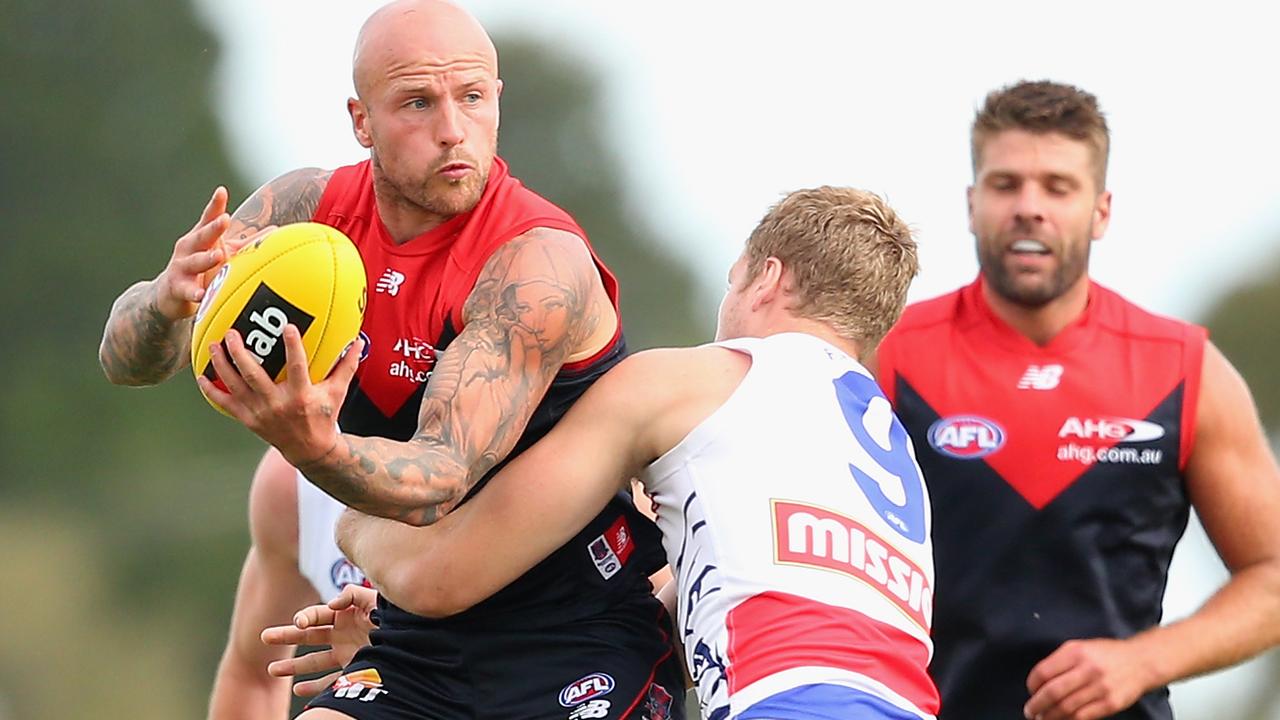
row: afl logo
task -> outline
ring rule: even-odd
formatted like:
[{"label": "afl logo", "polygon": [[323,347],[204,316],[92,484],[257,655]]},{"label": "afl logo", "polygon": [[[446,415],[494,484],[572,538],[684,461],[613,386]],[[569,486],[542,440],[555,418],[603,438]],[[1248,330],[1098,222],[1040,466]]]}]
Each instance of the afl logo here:
[{"label": "afl logo", "polygon": [[363,572],[348,560],[344,558],[339,558],[331,568],[331,579],[335,588],[341,590],[347,585],[367,586]]},{"label": "afl logo", "polygon": [[197,324],[204,315],[210,306],[224,282],[230,270],[230,264],[224,264],[219,270],[209,284],[202,300],[198,307],[194,320]]},{"label": "afl logo", "polygon": [[[358,335],[358,339],[363,341],[363,344],[358,363],[363,363],[370,353],[370,338],[362,329]],[[339,359],[344,358],[354,341],[346,346],[339,357]]]},{"label": "afl logo", "polygon": [[612,677],[608,674],[596,672],[586,676],[562,689],[559,696],[559,703],[565,707],[573,707],[587,701],[610,693],[615,688],[615,683]]},{"label": "afl logo", "polygon": [[954,416],[938,420],[929,428],[928,439],[931,446],[940,453],[954,458],[966,460],[981,458],[999,450],[1004,445],[1005,437],[1003,429],[993,421],[977,416]]}]

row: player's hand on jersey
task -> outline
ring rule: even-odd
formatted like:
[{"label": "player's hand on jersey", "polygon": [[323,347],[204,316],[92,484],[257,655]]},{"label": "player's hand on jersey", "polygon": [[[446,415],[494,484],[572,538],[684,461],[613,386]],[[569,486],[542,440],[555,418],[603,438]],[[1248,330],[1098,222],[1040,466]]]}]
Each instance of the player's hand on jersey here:
[{"label": "player's hand on jersey", "polygon": [[326,604],[308,606],[294,615],[294,624],[266,628],[261,635],[262,642],[269,645],[328,645],[329,649],[313,652],[305,655],[272,662],[267,669],[269,674],[276,677],[292,677],[315,673],[329,673],[322,677],[296,682],[293,687],[294,694],[300,697],[309,697],[319,694],[335,680],[343,667],[349,663],[359,649],[369,644],[369,632],[376,627],[371,619],[371,613],[376,608],[377,594],[373,589],[348,584],[340,594]]},{"label": "player's hand on jersey", "polygon": [[364,340],[356,339],[325,380],[315,384],[310,381],[306,352],[298,328],[289,323],[284,330],[286,379],[278,384],[265,372],[256,358],[245,346],[243,338],[235,329],[227,331],[222,343],[214,343],[210,349],[212,365],[228,391],[222,391],[205,377],[197,377],[197,381],[208,398],[271,445],[275,446],[292,465],[301,469],[325,456],[334,449],[340,438],[336,423],[348,386],[356,371]]},{"label": "player's hand on jersey", "polygon": [[1031,697],[1024,707],[1024,715],[1031,720],[1092,720],[1110,716],[1131,706],[1151,687],[1150,666],[1132,641],[1109,639],[1069,640],[1035,666],[1027,678],[1027,686]]}]

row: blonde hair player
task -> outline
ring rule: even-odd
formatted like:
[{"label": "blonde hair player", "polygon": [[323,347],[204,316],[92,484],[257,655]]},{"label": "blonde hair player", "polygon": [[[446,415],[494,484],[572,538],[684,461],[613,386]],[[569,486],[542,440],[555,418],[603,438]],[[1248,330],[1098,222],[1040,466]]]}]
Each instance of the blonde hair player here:
[{"label": "blonde hair player", "polygon": [[[933,577],[929,502],[906,434],[858,356],[873,347],[900,312],[917,265],[916,247],[905,224],[875,195],[845,188],[824,187],[792,193],[770,210],[731,269],[714,345],[637,353],[602,378],[548,436],[511,462],[477,499],[430,528],[413,528],[350,512],[339,523],[339,544],[364,567],[381,593],[422,613],[441,616],[464,611],[540,560],[636,474],[654,500],[675,582],[664,590],[678,617],[677,629],[704,716],[713,720],[913,719],[934,717],[939,701],[927,673]],[[268,630],[265,637],[276,643],[312,634],[313,639],[335,639],[322,627],[337,621],[344,629],[369,599],[349,590],[333,604],[305,609],[294,626]],[[578,689],[579,716],[611,698],[586,685]],[[279,673],[316,668],[304,658],[276,666]],[[358,653],[345,677],[358,677],[366,668]],[[663,717],[667,705],[651,704],[647,717]]]}]

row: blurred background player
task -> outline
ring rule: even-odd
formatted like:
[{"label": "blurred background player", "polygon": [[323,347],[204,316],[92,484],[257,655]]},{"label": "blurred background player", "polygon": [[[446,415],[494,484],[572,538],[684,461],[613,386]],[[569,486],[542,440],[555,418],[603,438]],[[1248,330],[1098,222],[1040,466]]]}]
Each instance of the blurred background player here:
[{"label": "blurred background player", "polygon": [[[229,218],[226,191],[218,188],[194,229],[177,241],[170,264],[155,280],[136,284],[116,300],[99,354],[110,379],[127,384],[155,383],[171,376],[186,363],[192,314],[203,293],[200,277],[231,251],[261,228],[305,219],[330,224],[349,235],[362,253],[371,290],[361,339],[325,382],[312,386],[295,368],[304,359],[296,327],[285,330],[290,383],[272,385],[233,331],[214,353],[213,365],[230,393],[202,384],[207,394],[273,446],[316,485],[347,505],[420,525],[432,522],[469,496],[501,461],[543,435],[594,380],[627,352],[617,312],[617,283],[591,251],[585,233],[567,213],[523,187],[496,155],[500,83],[493,43],[473,17],[450,3],[406,0],[385,6],[368,18],[357,41],[352,73],[358,97],[347,101],[355,135],[371,159],[336,171],[297,170],[265,185]],[[385,689],[375,703],[352,697],[330,698],[345,713],[371,717],[398,711],[437,717],[563,718],[560,690],[591,672],[609,673],[619,696],[644,697],[654,685],[679,686],[665,616],[646,577],[662,565],[656,529],[621,493],[553,557],[465,616],[435,622],[385,605],[378,647],[388,655],[378,667]],[[587,548],[606,535],[616,547],[617,562],[603,569]]]},{"label": "blurred background player", "polygon": [[[1265,441],[1249,389],[1201,328],[1148,313],[1088,278],[1090,247],[1107,230],[1112,200],[1105,182],[1110,133],[1092,94],[1052,82],[1024,82],[990,93],[972,126],[973,186],[968,189],[969,216],[981,271],[973,284],[943,297],[910,306],[878,350],[879,379],[912,437],[934,506],[938,584],[932,671],[943,697],[942,717],[952,720],[1002,718],[1170,718],[1167,684],[1242,661],[1280,642],[1280,473]],[[1189,618],[1160,626],[1168,566],[1193,506],[1231,575],[1230,581]]]},{"label": "blurred background player", "polygon": [[[730,272],[714,345],[638,353],[607,374],[547,437],[512,462],[477,498],[429,528],[416,528],[349,511],[339,523],[339,542],[393,601],[433,616],[462,612],[540,561],[636,474],[654,498],[675,583],[663,590],[677,610],[680,638],[706,719],[810,720],[931,718],[938,708],[937,692],[927,674],[932,579],[929,502],[905,432],[872,377],[854,358],[876,343],[900,313],[918,261],[908,227],[875,195],[850,189],[825,187],[792,193],[768,212]],[[264,632],[269,641],[324,640],[315,629],[369,603],[350,591],[329,607],[307,608],[295,627]],[[605,684],[574,685],[569,719],[593,717],[616,701]],[[369,670],[363,650],[348,667],[333,693],[359,683]],[[672,697],[651,693],[646,718],[664,718]],[[277,664],[277,672],[320,668],[303,659]]]},{"label": "blurred background player", "polygon": [[253,477],[249,495],[249,522],[251,542],[239,580],[227,643],[215,676],[208,717],[212,720],[250,719],[278,720],[287,716],[292,701],[289,683],[266,673],[271,662],[293,655],[293,646],[268,646],[259,641],[262,627],[289,622],[299,605],[326,601],[334,597],[348,584],[364,585],[364,576],[338,549],[334,539],[334,526],[344,507],[318,490],[272,449],[265,454]]}]

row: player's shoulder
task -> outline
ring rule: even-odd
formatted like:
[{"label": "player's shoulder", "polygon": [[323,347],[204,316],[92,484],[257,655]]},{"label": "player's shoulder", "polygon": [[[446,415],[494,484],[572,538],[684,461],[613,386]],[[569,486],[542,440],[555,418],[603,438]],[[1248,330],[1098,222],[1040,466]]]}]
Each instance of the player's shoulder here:
[{"label": "player's shoulder", "polygon": [[628,395],[634,402],[650,405],[661,405],[681,401],[700,394],[717,392],[717,388],[728,384],[736,386],[750,367],[752,361],[748,355],[716,344],[707,344],[693,347],[649,349],[632,354],[609,371],[597,384],[602,391]]},{"label": "player's shoulder", "polygon": [[622,361],[609,373],[634,379],[651,379],[666,378],[676,380],[689,377],[698,377],[725,373],[749,363],[749,357],[742,353],[714,343],[689,347],[648,349],[634,353]]},{"label": "player's shoulder", "polygon": [[565,252],[581,258],[590,259],[590,253],[587,248],[586,239],[580,234],[574,231],[562,228],[539,225],[523,231],[514,237],[509,243],[520,243],[545,249],[554,252]]},{"label": "player's shoulder", "polygon": [[1201,342],[1208,337],[1204,328],[1193,323],[1156,313],[1140,306],[1115,291],[1095,282],[1091,282],[1090,302],[1095,304],[1094,312],[1100,326],[1114,333],[1128,338],[1184,342],[1189,340]]},{"label": "player's shoulder", "polygon": [[502,196],[503,205],[519,212],[559,218],[571,218],[571,214],[555,203],[529,187],[511,173],[510,168],[501,157],[495,157],[491,176],[500,183],[496,189]]}]

